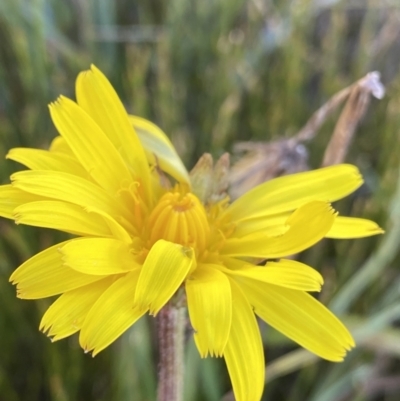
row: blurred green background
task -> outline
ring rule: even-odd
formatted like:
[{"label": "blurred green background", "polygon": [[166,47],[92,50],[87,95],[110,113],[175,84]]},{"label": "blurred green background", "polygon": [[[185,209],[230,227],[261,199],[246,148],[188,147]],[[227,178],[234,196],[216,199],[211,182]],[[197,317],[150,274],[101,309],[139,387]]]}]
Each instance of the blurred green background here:
[{"label": "blurred green background", "polygon": [[[374,219],[387,230],[385,236],[349,241],[326,240],[301,256],[303,260],[320,270],[327,281],[319,298],[338,314],[353,332],[359,346],[339,365],[318,360],[261,323],[266,352],[267,374],[264,400],[284,401],[398,401],[400,397],[400,284],[398,247],[400,243],[400,188],[398,183],[400,152],[400,5],[397,0],[302,0],[163,0],[1,0],[0,6],[0,183],[9,183],[9,174],[21,166],[3,159],[9,148],[23,146],[46,148],[56,133],[48,114],[47,104],[61,94],[74,98],[74,82],[78,73],[94,63],[108,76],[130,112],[153,120],[170,136],[189,168],[203,152],[210,151],[217,157],[239,140],[273,140],[294,135],[315,111],[335,93],[373,70],[380,71],[388,92],[383,100],[373,100],[360,125],[346,161],[356,164],[365,176],[366,186],[337,206],[344,213]],[[51,300],[25,301],[17,299],[8,278],[12,271],[30,256],[63,238],[61,233],[21,226],[2,219],[0,223],[0,401],[148,401],[156,399],[157,348],[154,318],[142,319],[118,341],[95,358],[84,354],[79,347],[76,336],[53,344],[38,329],[41,316]],[[223,360],[213,359],[201,360],[189,339],[185,375],[185,401],[231,400],[230,385]],[[338,115],[328,120],[317,137],[309,146],[311,167],[318,167]]]}]

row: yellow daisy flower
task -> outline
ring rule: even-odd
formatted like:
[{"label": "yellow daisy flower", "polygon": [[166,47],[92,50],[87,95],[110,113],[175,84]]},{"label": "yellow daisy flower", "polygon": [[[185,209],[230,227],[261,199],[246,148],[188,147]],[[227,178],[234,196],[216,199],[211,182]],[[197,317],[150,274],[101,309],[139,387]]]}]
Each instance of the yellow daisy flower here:
[{"label": "yellow daisy flower", "polygon": [[[305,348],[327,360],[340,361],[354,344],[352,336],[335,316],[307,292],[320,290],[323,280],[319,273],[307,265],[283,257],[298,253],[324,238],[355,238],[382,233],[381,229],[371,221],[337,216],[329,203],[350,194],[363,183],[356,166],[341,165],[279,178],[260,185],[232,203],[227,199],[204,199],[200,189],[196,193],[187,172],[168,138],[157,126],[139,117],[129,117],[109,81],[95,66],[80,74],[76,84],[77,103],[63,96],[50,106],[51,117],[61,136],[54,140],[49,151],[23,148],[12,149],[7,156],[31,169],[11,175],[12,184],[0,186],[0,215],[22,224],[56,229],[78,236],[40,252],[21,265],[9,279],[16,285],[19,299],[35,299],[61,295],[49,308],[41,320],[40,329],[57,341],[79,331],[80,346],[95,355],[114,341],[145,313],[156,315],[181,286],[185,289],[189,314],[200,356],[224,356],[237,401],[260,400],[264,382],[264,360],[262,343],[255,315]],[[267,260],[262,267],[251,262]]]}]

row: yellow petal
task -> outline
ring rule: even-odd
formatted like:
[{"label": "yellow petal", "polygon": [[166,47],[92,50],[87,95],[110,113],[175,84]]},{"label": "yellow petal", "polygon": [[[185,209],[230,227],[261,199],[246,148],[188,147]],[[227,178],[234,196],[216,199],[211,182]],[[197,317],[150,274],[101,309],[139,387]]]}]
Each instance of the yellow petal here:
[{"label": "yellow petal", "polygon": [[259,401],[263,392],[265,377],[264,355],[262,343],[258,325],[251,306],[240,288],[233,281],[231,284],[233,300],[232,311],[232,324],[229,339],[225,348],[224,355],[232,384],[236,401]]},{"label": "yellow petal", "polygon": [[188,173],[185,167],[168,137],[160,128],[148,120],[135,116],[129,116],[131,124],[133,125],[143,147],[145,151],[147,159],[151,165],[159,165],[161,169],[169,174],[179,182],[184,183],[190,186],[190,181]]},{"label": "yellow petal", "polygon": [[117,339],[122,334],[144,314],[147,310],[141,310],[133,303],[135,290],[139,274],[139,270],[134,270],[116,281],[104,292],[89,311],[82,326],[79,339],[81,347],[87,352],[93,351],[93,357]]},{"label": "yellow petal", "polygon": [[308,291],[320,291],[323,283],[323,279],[319,272],[309,266],[294,260],[282,259],[278,262],[268,261],[265,266],[256,266],[243,262],[243,268],[232,270],[224,270],[229,274],[271,284],[297,290]]},{"label": "yellow petal", "polygon": [[362,178],[357,168],[351,165],[342,164],[319,169],[276,178],[258,186],[248,192],[232,203],[225,211],[224,216],[229,216],[230,219],[237,222],[248,219],[258,217],[263,217],[294,210],[308,202],[315,200],[330,202],[343,198],[357,189],[363,182]]},{"label": "yellow petal", "polygon": [[351,335],[339,319],[335,316],[324,306],[310,295],[302,291],[293,290],[251,280],[240,278],[240,285],[258,315],[270,325],[305,348],[325,359],[333,361],[342,361],[347,351],[354,347],[354,341]]},{"label": "yellow petal", "polygon": [[325,236],[332,226],[335,218],[334,211],[328,203],[318,201],[310,202],[299,208],[287,219],[286,224],[289,228],[283,235],[276,237],[266,237],[263,232],[254,233],[239,239],[235,238],[228,239],[221,251],[224,255],[231,256],[244,256],[269,259],[279,258],[300,252],[312,246]]},{"label": "yellow petal", "polygon": [[108,225],[101,216],[86,211],[80,206],[60,201],[39,201],[26,203],[14,209],[13,216],[17,224],[24,224],[34,226],[50,228],[59,230],[82,236],[92,236],[111,237],[113,234]]},{"label": "yellow petal", "polygon": [[86,285],[99,280],[105,276],[83,274],[63,265],[59,249],[70,241],[67,241],[51,247],[37,254],[29,259],[13,272],[9,280],[17,286],[17,297],[24,299],[36,299],[48,297],[60,294]]},{"label": "yellow petal", "polygon": [[101,295],[113,282],[111,278],[106,278],[74,290],[69,291],[63,294],[48,308],[41,321],[39,329],[52,338],[53,342],[69,336],[80,330],[87,314],[93,305]]},{"label": "yellow petal", "polygon": [[91,182],[76,176],[62,172],[44,171],[23,171],[11,175],[12,185],[16,188],[34,194],[53,199],[68,202],[90,209],[97,209],[114,216],[120,214],[127,214],[127,220],[133,217],[116,199],[111,196],[103,189]]},{"label": "yellow petal", "polygon": [[0,216],[5,218],[14,219],[13,212],[15,208],[25,203],[39,200],[44,199],[43,197],[26,192],[19,189],[11,185],[2,185],[0,188]]},{"label": "yellow petal", "polygon": [[285,224],[288,218],[292,212],[286,212],[278,214],[260,218],[253,218],[241,221],[235,224],[235,229],[231,237],[240,238],[253,233],[262,231],[263,234],[267,236],[277,236],[282,234],[287,231],[288,227]]},{"label": "yellow petal", "polygon": [[53,121],[58,131],[65,139],[77,158],[91,176],[100,186],[114,194],[118,193],[119,190],[130,185],[132,178],[128,168],[122,158],[109,139],[99,127],[86,112],[70,99],[61,96],[57,101],[50,105],[50,113]]},{"label": "yellow petal", "polygon": [[100,70],[91,64],[91,69],[80,73],[76,82],[76,92],[78,104],[86,111],[102,130],[120,153],[125,161],[129,164],[145,189],[145,192],[149,195],[150,170],[141,144],[130,122],[125,109],[114,89],[108,80]]},{"label": "yellow petal", "polygon": [[222,356],[227,342],[231,326],[232,306],[230,282],[226,275],[211,265],[199,265],[195,271],[186,281],[185,287],[190,320],[195,332],[194,337],[197,347],[202,358],[207,357],[209,353],[212,356]]},{"label": "yellow petal", "polygon": [[53,153],[45,150],[25,148],[15,148],[10,150],[5,158],[10,159],[20,163],[32,170],[50,170],[67,172],[87,179],[89,175],[83,168],[77,160],[65,154]]},{"label": "yellow petal", "polygon": [[50,145],[49,150],[50,152],[59,153],[65,154],[72,158],[77,160],[76,157],[69,146],[65,140],[62,136],[56,136],[52,141]]},{"label": "yellow petal", "polygon": [[347,217],[337,216],[335,220],[333,225],[325,237],[331,238],[342,239],[361,238],[384,233],[384,231],[374,222],[366,219]]},{"label": "yellow petal", "polygon": [[186,247],[163,240],[158,240],[152,247],[148,254],[141,271],[135,295],[135,302],[142,310],[150,310],[151,315],[156,315],[159,311],[175,293],[186,277],[191,268],[196,264],[194,252],[191,248]]},{"label": "yellow petal", "polygon": [[70,241],[64,246],[60,247],[60,251],[64,264],[72,269],[81,273],[92,275],[108,275],[125,273],[140,267],[136,261],[127,244],[118,240],[110,238],[81,238]]},{"label": "yellow petal", "polygon": [[[85,209],[88,213],[92,213],[98,215],[102,217],[107,225],[113,237],[127,243],[128,244],[132,243],[132,239],[130,235],[125,228],[114,219],[111,215],[106,213],[101,210],[89,207]],[[137,232],[135,228],[129,224],[128,227],[131,231],[131,234],[137,236]],[[130,223],[128,220],[122,219],[126,223]]]}]

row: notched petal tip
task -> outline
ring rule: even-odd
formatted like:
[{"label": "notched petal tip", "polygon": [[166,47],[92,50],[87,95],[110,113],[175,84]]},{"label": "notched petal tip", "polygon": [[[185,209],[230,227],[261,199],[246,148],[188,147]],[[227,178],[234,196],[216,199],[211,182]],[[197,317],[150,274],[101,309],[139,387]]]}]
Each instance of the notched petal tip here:
[{"label": "notched petal tip", "polygon": [[14,151],[15,147],[14,149],[10,149],[7,153],[5,157],[6,160],[9,160],[12,154],[13,152],[14,154]]},{"label": "notched petal tip", "polygon": [[60,107],[62,107],[63,103],[67,102],[65,101],[71,101],[72,103],[72,100],[63,95],[59,95],[54,101],[49,103],[48,106],[50,110],[50,111],[55,110]]},{"label": "notched petal tip", "polygon": [[194,338],[197,349],[199,353],[200,358],[203,359],[210,357],[215,358],[220,358],[224,356],[224,352],[225,350],[226,344],[217,348],[216,348],[212,346],[216,344],[206,343],[205,343],[203,337],[203,341],[201,341],[200,336],[196,331],[194,334]]},{"label": "notched petal tip", "polygon": [[105,75],[102,73],[100,69],[95,66],[95,64],[91,63],[89,68],[80,72],[78,75],[77,82],[78,84],[79,79],[85,78],[89,78],[94,76],[95,78],[99,78],[99,77],[107,79]]},{"label": "notched petal tip", "polygon": [[21,217],[22,217],[21,213],[16,212],[12,212],[12,217],[14,220],[15,224],[19,225],[20,223]]},{"label": "notched petal tip", "polygon": [[104,75],[99,68],[98,69],[94,63],[91,63],[90,66],[90,70],[87,71],[90,72],[99,74]]},{"label": "notched petal tip", "polygon": [[162,307],[152,304],[146,305],[143,303],[144,304],[139,304],[137,305],[139,312],[144,314],[145,313],[148,311],[149,315],[155,317],[157,316],[160,311],[161,311]]},{"label": "notched petal tip", "polygon": [[197,333],[195,333],[194,336],[195,341],[199,354],[202,359],[204,359],[210,356],[210,357],[215,358],[220,358],[224,356],[224,352],[226,347],[227,340],[224,344],[218,344],[220,345],[210,342],[205,342],[203,337],[203,341],[200,340],[200,335]]},{"label": "notched petal tip", "polygon": [[92,357],[93,355],[93,351],[95,348],[96,347],[92,344],[93,345],[89,345],[89,342],[87,338],[84,339],[82,336],[82,332],[81,330],[79,337],[79,344],[85,354],[87,354],[92,353]]},{"label": "notched petal tip", "polygon": [[[18,280],[16,276],[18,275],[18,269],[16,269],[11,275],[9,278],[9,282],[14,285],[17,285],[18,284]],[[18,286],[17,289],[18,291]]]},{"label": "notched petal tip", "polygon": [[96,355],[98,355],[103,349],[104,351],[104,347],[99,349],[92,345],[87,345],[89,344],[83,345],[80,342],[80,345],[83,350],[84,354],[90,354],[93,359]]},{"label": "notched petal tip", "polygon": [[105,349],[105,347],[97,347],[94,345],[87,342],[83,343],[80,337],[80,345],[83,350],[84,354],[90,354],[92,358],[93,358],[99,354],[99,353]]},{"label": "notched petal tip", "polygon": [[307,290],[307,292],[319,292],[317,293],[321,292],[323,284],[324,284],[324,281],[323,280],[319,282],[315,282],[315,286],[310,288],[310,289]]},{"label": "notched petal tip", "polygon": [[355,347],[355,343],[352,337],[351,337],[349,342],[345,343],[346,342],[342,342],[342,350],[334,355],[333,353],[330,358],[324,358],[331,362],[338,363],[343,362],[349,352]]}]

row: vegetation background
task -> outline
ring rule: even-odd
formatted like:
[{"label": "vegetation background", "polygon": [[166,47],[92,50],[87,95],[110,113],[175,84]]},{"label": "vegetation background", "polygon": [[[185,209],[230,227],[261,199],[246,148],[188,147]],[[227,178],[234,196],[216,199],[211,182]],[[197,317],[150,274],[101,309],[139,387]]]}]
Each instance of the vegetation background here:
[{"label": "vegetation background", "polygon": [[[399,165],[400,155],[400,3],[396,0],[190,0],[0,0],[0,181],[7,184],[10,173],[22,167],[3,159],[9,148],[22,146],[46,148],[56,134],[46,106],[61,93],[74,98],[74,81],[79,71],[94,63],[106,73],[130,112],[151,119],[169,134],[190,169],[203,152],[210,151],[216,156],[231,149],[236,140],[267,141],[288,137],[298,132],[311,115],[335,93],[373,70],[379,70],[388,92],[382,101],[373,100],[360,125],[346,161],[358,165],[366,179],[366,185],[353,196],[335,206],[346,213],[374,219],[387,230],[384,236],[352,241],[325,241],[299,257],[321,271],[326,281],[320,299],[338,314],[352,330],[359,346],[340,365],[321,361],[262,324],[267,366],[266,387],[263,400],[308,401],[394,401],[400,400],[400,277],[399,273],[400,209]],[[0,227],[0,401],[150,401],[155,399],[157,360],[154,318],[143,319],[114,344],[95,358],[84,354],[78,345],[76,336],[53,344],[38,329],[40,318],[51,300],[25,301],[17,299],[8,278],[12,271],[31,255],[63,238],[60,233],[23,226],[1,219]],[[230,384],[222,359],[201,360],[189,339],[185,375],[185,401],[231,400]],[[310,167],[318,167],[339,113],[327,120],[318,136],[308,145]]]}]

